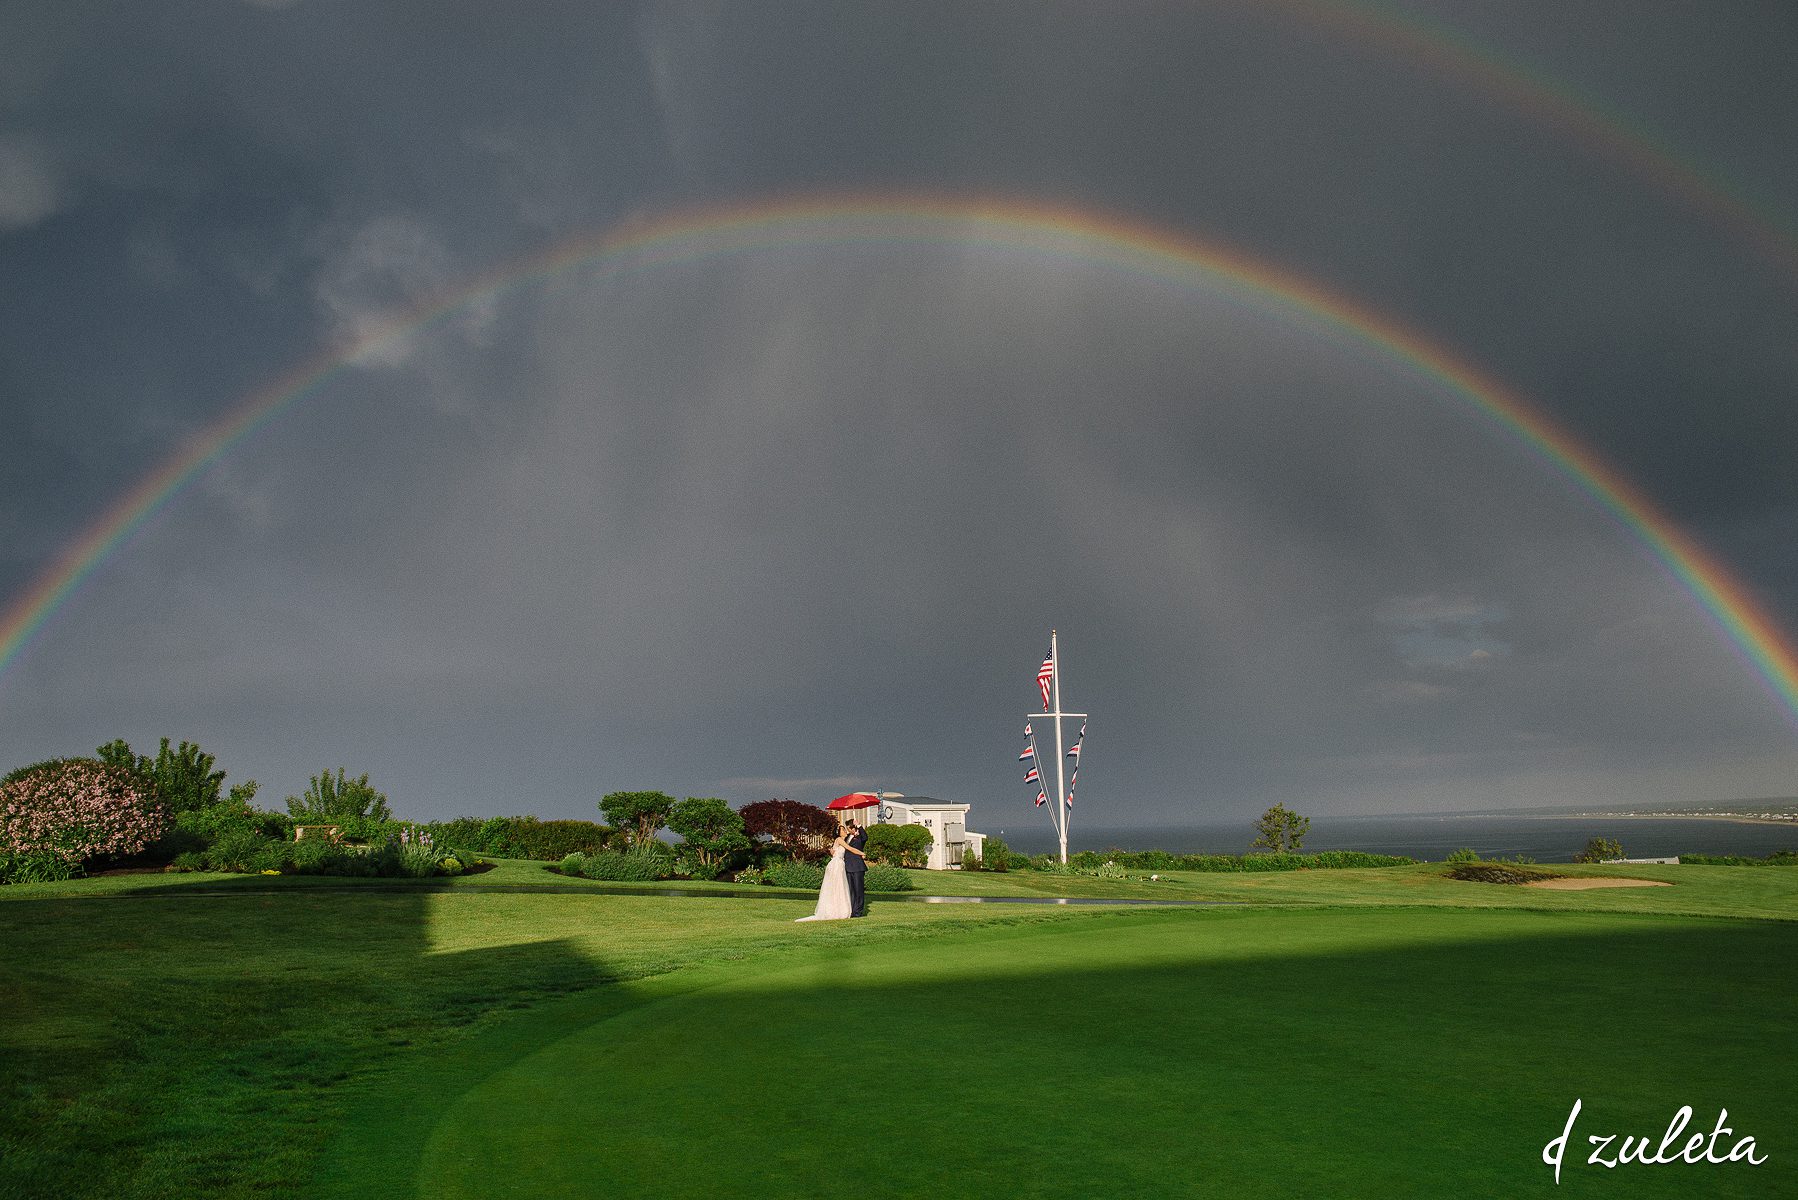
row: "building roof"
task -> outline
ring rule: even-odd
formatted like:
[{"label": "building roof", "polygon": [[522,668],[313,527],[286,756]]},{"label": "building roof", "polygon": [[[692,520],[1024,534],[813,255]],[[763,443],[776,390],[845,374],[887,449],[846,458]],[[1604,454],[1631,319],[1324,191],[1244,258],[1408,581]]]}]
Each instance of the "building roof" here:
[{"label": "building roof", "polygon": [[971,806],[964,802],[953,802],[925,796],[892,797],[885,802],[891,805],[899,805],[914,808],[967,808]]}]

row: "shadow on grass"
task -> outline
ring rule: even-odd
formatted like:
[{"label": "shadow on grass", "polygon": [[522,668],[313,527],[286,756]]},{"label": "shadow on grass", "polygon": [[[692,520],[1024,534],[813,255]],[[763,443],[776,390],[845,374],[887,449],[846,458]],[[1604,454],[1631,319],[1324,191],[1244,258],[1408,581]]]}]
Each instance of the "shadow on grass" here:
[{"label": "shadow on grass", "polygon": [[[488,1196],[497,1190],[537,1195],[853,1195],[865,1197],[1144,1194],[1264,1195],[1792,1195],[1794,1106],[1788,1088],[1798,934],[1790,925],[1608,915],[1409,911],[1122,914],[1039,931],[979,931],[922,944],[824,948],[800,961],[702,970],[580,997],[494,1030],[372,1100],[324,1165],[322,1195]],[[1586,1133],[1659,1136],[1684,1103],[1706,1130],[1725,1107],[1738,1134],[1754,1134],[1769,1164],[1639,1166],[1620,1173],[1584,1164]],[[1578,1097],[1585,1109],[1559,1188],[1539,1155]]]},{"label": "shadow on grass", "polygon": [[450,953],[432,942],[433,906],[445,902],[437,891],[293,886],[271,891],[260,877],[188,880],[159,876],[91,881],[129,903],[104,903],[79,890],[0,903],[0,1134],[0,1196],[249,1196],[290,1191],[307,1173],[358,1091],[392,1072],[411,1055],[525,1007],[609,982],[608,969],[566,941],[530,939],[528,928],[494,945]]}]

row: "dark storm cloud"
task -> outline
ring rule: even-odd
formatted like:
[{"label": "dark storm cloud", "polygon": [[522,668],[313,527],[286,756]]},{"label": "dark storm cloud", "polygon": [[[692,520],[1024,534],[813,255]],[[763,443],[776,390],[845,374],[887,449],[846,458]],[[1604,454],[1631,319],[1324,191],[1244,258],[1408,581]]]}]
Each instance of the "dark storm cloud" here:
[{"label": "dark storm cloud", "polygon": [[[1641,546],[1524,446],[1421,377],[1252,303],[949,241],[937,248],[817,248],[555,280],[499,292],[372,352],[208,473],[108,565],[0,683],[11,756],[81,751],[111,737],[198,736],[229,767],[290,793],[327,762],[371,770],[406,812],[584,811],[611,786],[819,798],[858,782],[1027,809],[1009,757],[1047,627],[1064,629],[1072,700],[1095,711],[1090,783],[1120,823],[1245,809],[1286,798],[1322,811],[1744,794],[1791,777],[1791,731],[1750,673]],[[519,255],[668,206],[822,189],[986,192],[1094,205],[1239,246],[1388,312],[1521,386],[1737,562],[1789,623],[1797,616],[1792,391],[1797,288],[1724,228],[1480,87],[1290,7],[622,6],[338,5],[289,4],[29,12],[8,44],[0,150],[0,369],[10,434],[0,592],[16,594],[90,517],[193,433],[289,366]],[[1681,59],[1679,39],[1555,7],[1506,29],[1477,10],[1436,15],[1623,98],[1653,94],[1655,120],[1767,187],[1795,169],[1785,75],[1752,11],[1690,13],[1700,66]],[[1677,67],[1690,105],[1642,82]]]}]

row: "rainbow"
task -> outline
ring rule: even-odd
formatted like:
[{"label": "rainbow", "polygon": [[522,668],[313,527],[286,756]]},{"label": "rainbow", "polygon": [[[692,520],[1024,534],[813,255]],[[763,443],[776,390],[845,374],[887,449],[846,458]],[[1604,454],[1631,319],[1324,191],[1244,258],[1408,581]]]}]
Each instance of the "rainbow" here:
[{"label": "rainbow", "polygon": [[1298,274],[1173,231],[1096,211],[1015,201],[912,195],[807,197],[682,211],[634,221],[503,267],[389,321],[347,345],[337,346],[287,372],[234,407],[103,512],[0,616],[0,676],[16,660],[32,636],[132,534],[215,461],[364,357],[481,299],[580,268],[600,273],[643,271],[680,263],[800,247],[958,244],[1097,265],[1189,289],[1198,283],[1406,369],[1474,407],[1592,498],[1650,551],[1713,620],[1798,723],[1798,652],[1745,586],[1600,456],[1504,384],[1411,330]]}]

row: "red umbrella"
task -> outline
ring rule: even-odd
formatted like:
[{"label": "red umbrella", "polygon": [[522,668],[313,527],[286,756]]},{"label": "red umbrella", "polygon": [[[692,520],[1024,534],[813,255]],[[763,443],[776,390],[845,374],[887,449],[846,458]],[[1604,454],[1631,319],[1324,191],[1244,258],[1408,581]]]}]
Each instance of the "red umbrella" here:
[{"label": "red umbrella", "polygon": [[838,797],[827,805],[828,810],[853,810],[862,809],[878,805],[880,799],[874,793],[858,792]]}]

